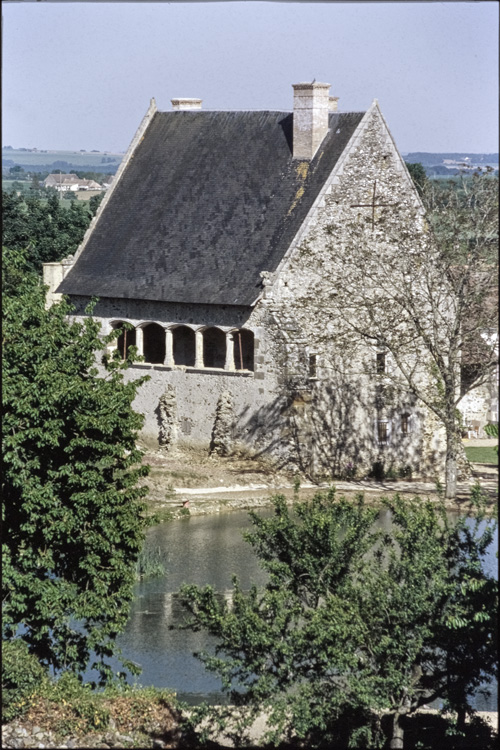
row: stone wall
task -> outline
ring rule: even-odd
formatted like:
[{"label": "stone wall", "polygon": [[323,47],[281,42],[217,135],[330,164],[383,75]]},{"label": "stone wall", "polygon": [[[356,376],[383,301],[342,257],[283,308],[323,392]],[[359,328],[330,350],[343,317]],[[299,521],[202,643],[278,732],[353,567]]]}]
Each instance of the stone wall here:
[{"label": "stone wall", "polygon": [[[288,402],[282,410],[284,439],[302,469],[314,474],[348,475],[354,465],[362,475],[371,470],[376,463],[391,471],[428,471],[427,458],[423,461],[426,411],[410,392],[389,356],[384,376],[376,373],[376,349],[353,335],[352,327],[346,325],[349,299],[344,308],[332,303],[335,295],[341,296],[341,266],[349,264],[350,253],[360,253],[376,264],[384,254],[386,263],[398,250],[398,240],[426,230],[420,200],[377,107],[373,106],[365,118],[350,148],[337,166],[284,261],[274,274],[264,274],[264,295],[253,317],[265,329],[277,379],[287,394]],[[388,441],[380,444],[377,421],[387,422]],[[433,456],[442,451],[442,436],[437,429],[434,439]],[[406,434],[402,432],[402,416],[406,419]],[[311,378],[311,356],[315,372]],[[413,359],[418,368],[418,352]],[[421,378],[427,375],[422,365]]]}]

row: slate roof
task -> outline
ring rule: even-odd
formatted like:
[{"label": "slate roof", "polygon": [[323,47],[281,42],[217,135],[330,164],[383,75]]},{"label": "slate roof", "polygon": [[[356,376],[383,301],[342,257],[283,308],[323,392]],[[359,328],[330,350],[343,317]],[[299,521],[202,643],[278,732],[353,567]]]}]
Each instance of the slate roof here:
[{"label": "slate roof", "polygon": [[306,172],[292,156],[292,114],[280,112],[230,112],[174,111],[156,113],[103,210],[83,251],[57,291],[77,295],[211,304],[252,305],[262,288],[261,271],[274,271],[291,243],[330,172],[341,155],[364,113],[329,113],[329,131]]}]

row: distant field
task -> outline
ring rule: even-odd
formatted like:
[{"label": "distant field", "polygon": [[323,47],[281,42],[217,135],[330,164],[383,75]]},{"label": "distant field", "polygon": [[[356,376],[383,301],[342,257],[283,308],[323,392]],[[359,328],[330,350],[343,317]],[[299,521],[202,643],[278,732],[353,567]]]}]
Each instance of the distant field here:
[{"label": "distant field", "polygon": [[39,167],[41,171],[46,171],[43,168],[58,161],[63,161],[69,163],[73,168],[84,167],[103,167],[107,163],[102,161],[104,159],[113,159],[113,162],[108,162],[110,166],[117,167],[123,158],[124,154],[105,152],[94,153],[90,152],[68,151],[58,151],[36,152],[21,151],[17,149],[7,150],[2,148],[2,161],[9,160],[21,166],[28,165],[32,167]]},{"label": "distant field", "polygon": [[483,446],[469,447],[465,446],[465,452],[468,459],[472,462],[498,465],[498,454],[495,446]]}]

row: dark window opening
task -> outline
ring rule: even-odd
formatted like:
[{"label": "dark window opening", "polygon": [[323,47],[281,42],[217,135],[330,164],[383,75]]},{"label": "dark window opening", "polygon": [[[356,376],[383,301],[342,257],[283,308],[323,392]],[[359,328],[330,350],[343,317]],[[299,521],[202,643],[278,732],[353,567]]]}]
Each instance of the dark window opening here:
[{"label": "dark window opening", "polygon": [[151,323],[143,328],[143,353],[146,362],[153,364],[163,364],[165,357],[165,331],[163,327],[155,323]]},{"label": "dark window opening", "polygon": [[385,352],[377,352],[376,359],[376,370],[377,374],[384,374],[386,370],[386,356]]},{"label": "dark window opening", "polygon": [[401,431],[402,435],[408,435],[409,433],[409,415],[404,413],[401,417]]},{"label": "dark window opening", "polygon": [[122,331],[116,341],[116,347],[123,359],[125,359],[130,347],[136,345],[136,332],[134,328],[131,329],[125,328],[123,322],[113,323],[113,329],[122,328]]},{"label": "dark window opening", "polygon": [[317,355],[315,354],[310,354],[309,357],[309,378],[316,378],[317,376]]},{"label": "dark window opening", "polygon": [[186,326],[179,326],[173,330],[173,356],[175,365],[191,367],[195,367],[196,351],[196,339],[195,332],[190,328]]},{"label": "dark window opening", "polygon": [[254,370],[254,334],[250,331],[244,329],[233,333],[234,347],[234,356],[235,366],[237,370]]},{"label": "dark window opening", "polygon": [[223,331],[217,328],[208,328],[203,333],[203,355],[204,367],[213,368],[224,368],[226,355],[226,336]]},{"label": "dark window opening", "polygon": [[388,440],[388,425],[387,421],[378,420],[377,425],[378,443],[382,445],[387,444]]},{"label": "dark window opening", "polygon": [[465,395],[471,388],[475,382],[480,376],[482,372],[481,365],[475,364],[462,364],[461,369],[460,390],[461,396]]}]

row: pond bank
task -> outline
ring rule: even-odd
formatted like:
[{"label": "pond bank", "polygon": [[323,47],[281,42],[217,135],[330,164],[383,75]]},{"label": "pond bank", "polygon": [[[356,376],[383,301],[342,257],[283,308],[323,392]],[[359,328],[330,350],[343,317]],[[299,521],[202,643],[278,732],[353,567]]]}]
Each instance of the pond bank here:
[{"label": "pond bank", "polygon": [[[317,484],[304,477],[279,469],[269,462],[262,459],[243,456],[218,457],[209,455],[205,452],[177,448],[170,452],[148,451],[143,461],[151,466],[151,471],[147,483],[149,490],[147,502],[151,512],[155,512],[160,520],[189,516],[214,514],[238,510],[265,508],[271,506],[271,498],[277,494],[282,494],[290,504],[297,499],[310,499],[316,492],[327,490],[334,485],[339,493],[353,499],[357,493],[364,493],[367,503],[376,503],[381,497],[398,493],[405,495],[428,497],[437,501],[438,495],[435,482],[424,478],[376,481],[368,478],[352,480],[340,479]],[[472,463],[473,477],[469,480],[460,482],[456,501],[445,503],[450,510],[459,510],[467,504],[472,486],[478,481],[493,506],[498,498],[498,467],[493,465]],[[495,440],[467,440],[464,444],[482,444],[495,445]],[[296,490],[296,480],[300,480],[300,492]]]},{"label": "pond bank", "polygon": [[[72,734],[62,737],[27,721],[18,720],[2,726],[2,748],[57,748],[61,750],[77,748],[128,748],[139,747],[160,750],[188,748],[189,745],[179,732],[177,722],[171,724],[169,728],[164,727],[164,732],[158,729],[149,733],[130,731],[126,733],[120,733],[112,720],[104,731],[84,735]],[[498,732],[498,713],[490,712],[478,712],[478,716],[486,722],[494,732]],[[257,744],[265,728],[265,716],[254,723],[251,730],[251,741]],[[231,749],[235,746],[226,740],[218,746],[220,750]],[[434,710],[420,710],[421,714],[437,714]],[[172,718],[169,711],[169,721]]]},{"label": "pond bank", "polygon": [[[312,484],[308,482],[301,484],[298,489],[291,483],[255,484],[212,487],[170,487],[166,498],[150,497],[149,504],[152,511],[156,512],[161,520],[186,516],[203,515],[225,512],[270,507],[272,498],[278,494],[284,496],[289,503],[310,498],[319,491],[328,491],[333,485],[336,489],[337,493],[351,499],[360,493],[364,494],[367,503],[377,503],[381,498],[398,493],[402,495],[419,496],[438,501],[439,496],[434,483],[421,481],[385,481],[380,482],[365,480],[357,482],[335,481],[331,483]],[[495,469],[490,475],[483,471],[480,477],[477,471],[474,478],[460,484],[456,500],[444,502],[449,510],[459,510],[467,505],[472,488],[477,480],[493,506],[498,497],[498,473]]]}]

